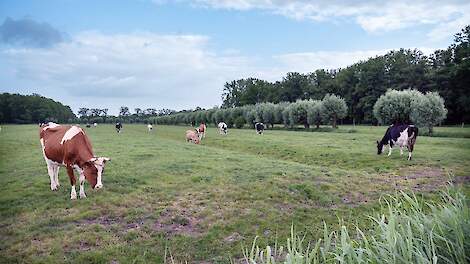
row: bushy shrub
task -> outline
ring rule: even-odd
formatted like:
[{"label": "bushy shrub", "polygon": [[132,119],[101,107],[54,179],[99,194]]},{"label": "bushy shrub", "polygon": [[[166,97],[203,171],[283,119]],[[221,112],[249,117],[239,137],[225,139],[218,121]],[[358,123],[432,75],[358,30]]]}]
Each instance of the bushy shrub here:
[{"label": "bushy shrub", "polygon": [[413,123],[419,126],[423,126],[428,128],[430,134],[432,135],[433,127],[443,120],[444,120],[447,114],[447,110],[445,107],[443,98],[438,93],[432,92],[425,94],[415,90],[403,90],[405,91],[388,90],[385,94],[380,97],[375,104],[373,110],[374,115],[381,125],[382,124]]},{"label": "bushy shrub", "polygon": [[323,104],[322,106],[322,101],[318,100],[314,100],[308,105],[307,112],[307,120],[310,125],[315,125],[317,129],[321,125],[323,117],[322,116],[322,110]]},{"label": "bushy shrub", "polygon": [[321,110],[323,118],[326,122],[331,122],[333,128],[337,128],[337,122],[339,119],[343,119],[347,114],[347,107],[346,103],[344,99],[338,96],[331,94],[326,94],[322,101],[322,110]]},{"label": "bushy shrub", "polygon": [[444,104],[444,100],[438,93],[432,92],[427,92],[424,96],[420,96],[412,100],[411,106],[412,110],[411,111],[410,118],[415,125],[429,128],[428,129],[430,135],[433,131],[433,127],[446,118],[447,110]]},{"label": "bushy shrub", "polygon": [[243,128],[243,126],[244,126],[246,122],[244,117],[242,116],[238,116],[234,121],[235,127],[241,129],[239,128]]}]

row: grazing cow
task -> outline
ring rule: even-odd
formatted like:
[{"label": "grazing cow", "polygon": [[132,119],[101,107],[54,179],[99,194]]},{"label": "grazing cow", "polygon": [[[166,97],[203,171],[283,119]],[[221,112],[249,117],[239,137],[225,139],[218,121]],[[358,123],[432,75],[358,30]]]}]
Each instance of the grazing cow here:
[{"label": "grazing cow", "polygon": [[72,186],[70,197],[74,199],[78,198],[75,190],[76,180],[74,173],[74,169],[78,172],[79,176],[80,188],[79,192],[80,198],[86,198],[83,185],[86,179],[93,189],[99,189],[103,187],[102,181],[102,177],[104,170],[105,163],[111,159],[104,157],[95,157],[93,153],[91,144],[85,133],[80,127],[74,126],[63,126],[51,123],[41,125],[39,132],[41,144],[44,158],[47,164],[51,190],[56,190],[60,186],[58,178],[59,170],[59,166],[65,166]]},{"label": "grazing cow", "polygon": [[265,127],[263,123],[261,123],[257,122],[256,124],[255,122],[255,127],[257,135],[258,134],[263,134]]},{"label": "grazing cow", "polygon": [[148,124],[147,127],[149,132],[151,132],[153,128],[154,127],[150,124]]},{"label": "grazing cow", "polygon": [[118,122],[117,122],[115,126],[117,134],[118,133],[120,133],[123,126],[122,127],[122,123]]},{"label": "grazing cow", "polygon": [[190,130],[187,130],[186,133],[186,141],[188,142],[190,141],[195,144],[199,144],[200,143],[200,139],[198,134],[194,131]]},{"label": "grazing cow", "polygon": [[91,126],[88,122],[86,125],[87,128],[90,128]]},{"label": "grazing cow", "polygon": [[411,160],[412,154],[414,147],[418,134],[418,128],[413,125],[391,125],[387,130],[384,136],[381,141],[377,141],[377,154],[379,155],[383,152],[385,145],[389,145],[389,151],[388,156],[391,156],[393,146],[396,145],[400,147],[400,155],[403,155],[403,147],[407,147],[408,151],[408,160]]},{"label": "grazing cow", "polygon": [[206,126],[204,122],[203,121],[197,129],[196,127],[196,130],[198,134],[200,140],[203,140],[201,139],[205,138]]},{"label": "grazing cow", "polygon": [[218,123],[218,128],[219,134],[224,134],[226,135],[228,131],[227,130],[227,124],[223,122],[219,122],[221,123]]}]

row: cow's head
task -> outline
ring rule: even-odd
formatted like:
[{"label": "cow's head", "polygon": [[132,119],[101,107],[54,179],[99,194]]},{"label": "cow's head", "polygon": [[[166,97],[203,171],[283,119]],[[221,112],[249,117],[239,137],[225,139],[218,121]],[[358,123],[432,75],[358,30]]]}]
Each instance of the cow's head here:
[{"label": "cow's head", "polygon": [[383,151],[384,147],[384,143],[383,145],[382,141],[377,141],[377,154],[380,155]]},{"label": "cow's head", "polygon": [[200,138],[197,136],[196,136],[192,138],[193,143],[195,144],[199,144],[200,142]]},{"label": "cow's head", "polygon": [[99,189],[103,187],[102,180],[102,176],[104,172],[104,169],[106,161],[110,161],[110,159],[106,157],[94,157],[87,161],[83,169],[84,171],[84,175],[87,180],[93,189]]}]

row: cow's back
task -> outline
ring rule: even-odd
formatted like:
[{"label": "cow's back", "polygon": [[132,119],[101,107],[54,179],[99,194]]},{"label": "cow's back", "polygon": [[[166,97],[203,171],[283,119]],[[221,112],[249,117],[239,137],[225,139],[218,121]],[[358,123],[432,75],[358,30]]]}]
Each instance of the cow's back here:
[{"label": "cow's back", "polygon": [[83,130],[79,127],[66,125],[67,126],[41,127],[40,134],[40,139],[43,146],[46,158],[58,163],[71,165],[83,163],[93,157],[91,144]]}]

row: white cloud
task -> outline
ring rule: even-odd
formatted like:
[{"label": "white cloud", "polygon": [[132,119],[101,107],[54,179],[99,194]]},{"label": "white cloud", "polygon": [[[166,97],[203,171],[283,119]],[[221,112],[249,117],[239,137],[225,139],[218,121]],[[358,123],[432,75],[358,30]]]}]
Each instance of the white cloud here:
[{"label": "white cloud", "polygon": [[429,25],[434,28],[429,34],[431,40],[441,40],[447,38],[456,32],[466,24],[470,24],[470,1],[451,1],[427,0],[411,1],[400,0],[394,1],[378,0],[345,1],[347,0],[321,0],[317,1],[303,0],[186,0],[197,6],[216,8],[221,9],[250,10],[254,9],[263,10],[298,20],[307,20],[320,21],[342,19],[350,19],[358,24],[365,30],[370,33],[377,33],[406,28],[419,25]]},{"label": "white cloud", "polygon": [[209,41],[208,37],[193,35],[160,35],[144,32],[132,34],[107,35],[96,32],[85,32],[77,35],[69,42],[63,42],[49,49],[23,48],[4,50],[0,55],[0,59],[13,69],[14,77],[20,81],[29,81],[33,87],[41,87],[36,92],[56,98],[61,98],[75,109],[82,106],[95,107],[101,104],[117,109],[121,105],[127,105],[131,107],[151,107],[186,108],[198,106],[209,107],[220,103],[220,95],[225,81],[238,77],[248,64],[245,58],[233,55],[220,56],[208,49],[207,45]]},{"label": "white cloud", "polygon": [[[48,49],[32,48],[12,48],[0,50],[0,69],[5,68],[5,76],[0,76],[0,87],[13,87],[13,92],[30,93],[34,92],[53,98],[71,106],[75,111],[80,107],[93,107],[109,108],[111,114],[117,114],[119,106],[126,105],[132,109],[136,107],[145,108],[150,107],[180,109],[193,108],[197,106],[210,107],[221,104],[221,96],[224,83],[235,79],[253,77],[273,81],[280,80],[287,72],[294,71],[306,73],[322,68],[335,68],[344,67],[365,59],[386,53],[389,50],[369,50],[345,52],[335,51],[324,51],[282,54],[264,57],[244,57],[239,51],[230,49],[217,53],[210,49],[210,40],[207,36],[191,35],[162,35],[145,32],[126,34],[108,35],[97,32],[83,32],[71,38],[71,41],[60,43]],[[432,49],[420,49],[427,53]]]}]

